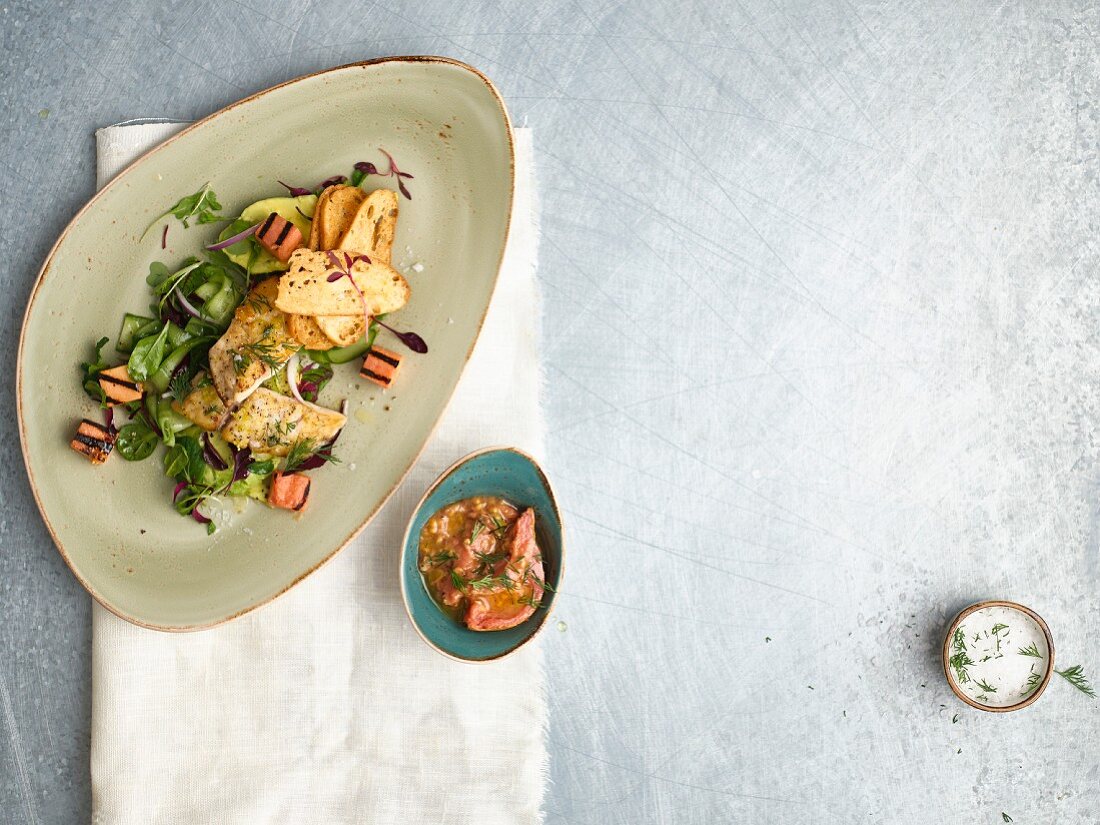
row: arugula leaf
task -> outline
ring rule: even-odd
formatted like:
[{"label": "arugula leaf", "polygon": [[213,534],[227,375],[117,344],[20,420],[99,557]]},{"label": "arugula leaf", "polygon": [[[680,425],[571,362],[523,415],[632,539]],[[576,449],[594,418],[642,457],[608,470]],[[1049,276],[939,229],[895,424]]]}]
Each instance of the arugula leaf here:
[{"label": "arugula leaf", "polygon": [[134,381],[143,381],[158,368],[165,355],[167,344],[167,338],[170,324],[166,322],[159,334],[141,339],[134,347],[129,359],[127,367],[129,374]]},{"label": "arugula leaf", "polygon": [[151,455],[159,439],[157,435],[141,417],[119,429],[115,447],[126,461],[141,461]]},{"label": "arugula leaf", "polygon": [[188,196],[183,197],[170,208],[155,218],[146,229],[142,236],[142,239],[153,226],[166,217],[173,216],[183,224],[185,229],[190,227],[189,221],[195,220],[200,224],[206,224],[226,220],[217,213],[222,207],[208,182],[200,190]]},{"label": "arugula leaf", "polygon": [[109,366],[103,359],[102,350],[107,343],[109,339],[105,337],[99,340],[94,346],[94,360],[89,362],[82,362],[80,366],[84,376],[83,387],[88,395],[103,406],[107,406],[107,399],[106,394],[98,382],[98,374]]}]

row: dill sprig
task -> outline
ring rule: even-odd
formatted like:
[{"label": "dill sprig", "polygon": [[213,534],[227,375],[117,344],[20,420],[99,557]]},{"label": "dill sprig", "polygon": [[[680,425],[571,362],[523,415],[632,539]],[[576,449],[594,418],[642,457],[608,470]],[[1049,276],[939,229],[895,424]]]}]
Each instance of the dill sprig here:
[{"label": "dill sprig", "polygon": [[474,555],[478,559],[479,565],[479,573],[481,573],[493,570],[497,563],[506,558],[506,554],[502,552],[483,553],[474,551]]},{"label": "dill sprig", "polygon": [[293,443],[284,460],[283,472],[293,472],[310,458],[315,457],[331,463],[339,463],[339,459],[329,452],[319,451],[316,442],[312,439],[305,438],[297,440]]},{"label": "dill sprig", "polygon": [[987,693],[997,693],[997,688],[989,684],[984,679],[980,679],[976,681],[976,685],[982,690]]},{"label": "dill sprig", "polygon": [[1019,648],[1017,652],[1018,655],[1027,656],[1037,658],[1043,658],[1042,654],[1039,651],[1035,642],[1033,642],[1026,648]]},{"label": "dill sprig", "polygon": [[509,527],[509,523],[502,517],[498,515],[494,515],[491,517],[493,524],[493,533],[498,540],[503,540]]},{"label": "dill sprig", "polygon": [[974,665],[967,652],[965,635],[961,627],[955,629],[952,640],[952,655],[949,659],[949,664],[955,671],[957,681],[961,684],[969,682],[970,678],[967,668]]},{"label": "dill sprig", "polygon": [[188,370],[183,369],[173,375],[170,380],[168,391],[172,398],[182,403],[192,390],[191,383],[191,377]]},{"label": "dill sprig", "polygon": [[469,543],[472,544],[486,528],[484,524],[479,518],[475,523],[470,536]]},{"label": "dill sprig", "polygon": [[1020,694],[1024,697],[1028,696],[1037,689],[1042,680],[1042,674],[1035,671],[1034,663],[1030,669],[1030,673],[1026,682],[1026,689]]},{"label": "dill sprig", "polygon": [[1079,690],[1091,698],[1097,697],[1095,691],[1083,673],[1083,669],[1081,665],[1076,665],[1062,670],[1055,670],[1056,673],[1062,677]]},{"label": "dill sprig", "polygon": [[291,354],[291,348],[279,343],[269,340],[273,331],[273,327],[269,325],[263,331],[260,338],[256,341],[243,344],[238,348],[238,352],[247,358],[258,361],[273,370],[278,370]]},{"label": "dill sprig", "polygon": [[448,561],[456,559],[456,555],[446,549],[435,554],[431,554],[426,557],[426,559],[432,567],[436,567]]},{"label": "dill sprig", "polygon": [[525,596],[517,599],[517,603],[529,606],[533,608],[541,607],[541,599],[536,598],[533,592]]},{"label": "dill sprig", "polygon": [[507,576],[486,575],[479,579],[469,581],[467,583],[470,588],[476,590],[487,590],[499,585],[508,590],[512,590],[516,587],[516,582]]}]

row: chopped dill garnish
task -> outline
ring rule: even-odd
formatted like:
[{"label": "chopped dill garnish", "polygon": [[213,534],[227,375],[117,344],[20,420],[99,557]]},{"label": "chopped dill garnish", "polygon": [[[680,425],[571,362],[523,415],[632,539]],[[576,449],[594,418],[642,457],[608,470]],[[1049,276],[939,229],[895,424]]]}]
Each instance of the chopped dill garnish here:
[{"label": "chopped dill garnish", "polygon": [[[293,443],[284,460],[283,472],[291,473],[312,457],[316,457],[330,463],[339,463],[339,459],[334,456],[329,452],[319,451],[315,441],[307,438],[297,440]],[[287,435],[294,427],[293,422],[287,422]],[[281,429],[277,424],[277,429]]]},{"label": "chopped dill garnish", "polygon": [[949,660],[949,665],[955,670],[957,681],[961,684],[969,682],[970,678],[967,668],[974,665],[967,652],[965,634],[960,626],[954,632],[951,646],[953,653]]},{"label": "chopped dill garnish", "polygon": [[1017,652],[1018,655],[1034,657],[1035,658],[1043,658],[1037,647],[1035,642],[1033,642],[1026,648],[1019,648]]},{"label": "chopped dill garnish", "polygon": [[182,403],[191,391],[191,384],[189,370],[183,369],[171,376],[168,391],[172,398]]},{"label": "chopped dill garnish", "polygon": [[1056,673],[1061,676],[1080,691],[1092,698],[1096,697],[1095,691],[1086,678],[1083,673],[1083,669],[1081,665],[1076,665],[1062,670],[1055,670]]},{"label": "chopped dill garnish", "polygon": [[1009,629],[1009,626],[1001,623],[996,623],[991,629],[991,634],[997,635],[1000,631]]},{"label": "chopped dill garnish", "polygon": [[497,540],[503,540],[509,527],[509,523],[502,517],[498,515],[492,515],[493,526],[492,530]]},{"label": "chopped dill garnish", "polygon": [[472,544],[479,536],[485,528],[485,525],[480,520],[476,521],[470,536],[469,543]]},{"label": "chopped dill garnish", "polygon": [[976,685],[982,690],[987,693],[997,693],[997,688],[990,685],[984,679],[980,679],[976,681]]},{"label": "chopped dill garnish", "polygon": [[506,556],[505,552],[483,553],[475,551],[474,554],[477,558],[479,562],[479,573],[492,570],[498,562],[502,561]]},{"label": "chopped dill garnish", "polygon": [[448,561],[453,560],[457,557],[454,554],[447,550],[443,550],[438,553],[428,555],[426,558],[430,565],[434,567],[438,566]]},{"label": "chopped dill garnish", "polygon": [[1034,692],[1038,687],[1042,680],[1042,674],[1036,672],[1034,664],[1031,664],[1030,673],[1026,682],[1026,688],[1021,695],[1025,697]]},{"label": "chopped dill garnish", "polygon": [[256,341],[243,344],[238,348],[238,353],[249,359],[259,361],[272,370],[278,370],[292,353],[292,348],[280,343],[268,340],[273,332],[273,326],[269,325],[263,330],[260,338]]},{"label": "chopped dill garnish", "polygon": [[507,590],[512,590],[516,587],[516,582],[508,576],[503,576],[487,575],[479,579],[473,580],[468,582],[468,586],[472,589],[481,590],[486,590],[498,585],[503,587]]}]

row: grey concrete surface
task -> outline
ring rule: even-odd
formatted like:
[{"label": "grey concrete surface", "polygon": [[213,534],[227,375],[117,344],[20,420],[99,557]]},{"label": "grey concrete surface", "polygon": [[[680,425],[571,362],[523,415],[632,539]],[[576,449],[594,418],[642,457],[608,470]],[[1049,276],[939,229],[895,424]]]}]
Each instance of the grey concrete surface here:
[{"label": "grey concrete surface", "polygon": [[[57,233],[93,190],[93,129],[142,115],[194,119],[255,90],[321,67],[387,54],[436,52],[477,64],[499,84],[516,121],[535,127],[545,224],[541,264],[552,461],[573,533],[569,578],[546,650],[551,709],[548,823],[1003,823],[1100,822],[1099,705],[1058,679],[1035,706],[1016,714],[980,714],[952,698],[936,659],[945,624],[960,606],[990,595],[1020,599],[1051,622],[1062,666],[1079,663],[1100,679],[1097,537],[1100,419],[1099,15],[1093,3],[879,2],[604,2],[179,2],[98,1],[0,5],[2,86],[0,267],[0,357],[10,378],[23,307],[38,266]],[[89,604],[41,527],[20,465],[11,380],[2,385],[0,489],[0,820],[16,823],[71,823],[88,819]]]}]

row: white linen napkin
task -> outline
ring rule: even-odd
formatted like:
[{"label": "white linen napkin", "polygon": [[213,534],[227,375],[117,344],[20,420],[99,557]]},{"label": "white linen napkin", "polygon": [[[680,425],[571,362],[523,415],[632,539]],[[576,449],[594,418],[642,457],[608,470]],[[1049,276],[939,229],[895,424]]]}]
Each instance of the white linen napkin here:
[{"label": "white linen napkin", "polygon": [[[94,823],[195,825],[199,823],[467,823],[511,825],[539,822],[547,762],[545,745],[546,703],[537,641],[501,663],[460,665],[429,649],[411,628],[398,590],[397,557],[404,526],[423,490],[445,467],[474,448],[507,443],[544,457],[537,341],[539,306],[535,276],[538,235],[530,132],[516,129],[516,188],[511,233],[497,290],[480,339],[448,411],[409,478],[364,533],[333,560],[277,601],[227,625],[194,634],[166,634],[134,627],[94,604],[91,768]],[[183,126],[177,123],[141,123],[98,130],[98,179],[100,187],[134,158]]]}]

